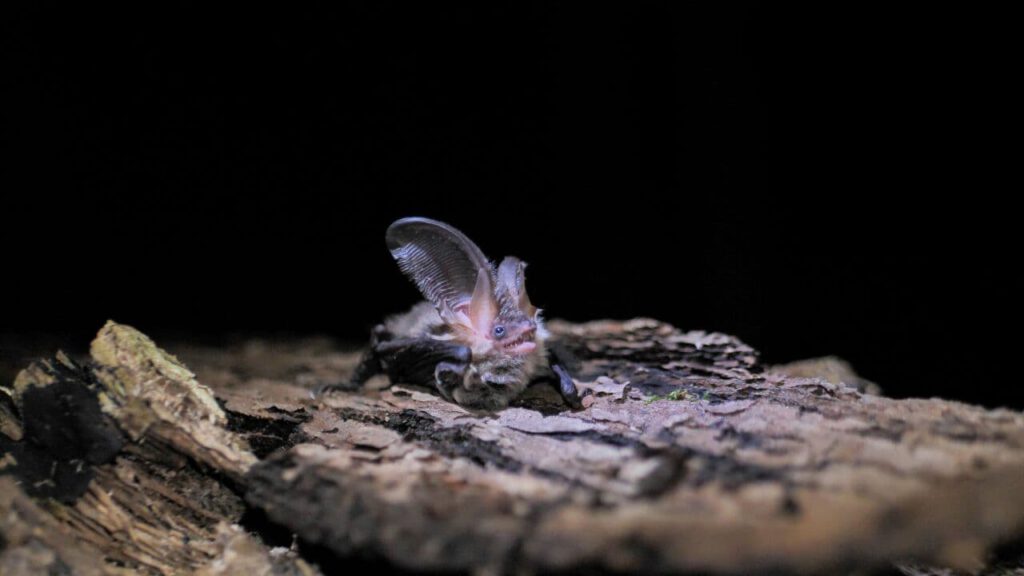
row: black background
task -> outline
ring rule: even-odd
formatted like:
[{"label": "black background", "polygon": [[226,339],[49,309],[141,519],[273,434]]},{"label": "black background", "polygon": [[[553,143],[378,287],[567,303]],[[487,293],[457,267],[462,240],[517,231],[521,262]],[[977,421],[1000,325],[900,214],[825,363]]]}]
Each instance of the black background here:
[{"label": "black background", "polygon": [[893,395],[944,396],[1019,408],[1019,210],[1010,203],[1014,188],[996,175],[1011,161],[1010,150],[994,143],[1017,134],[1008,123],[1018,65],[1007,61],[1005,15],[809,7],[789,8],[732,3],[479,5],[445,7],[365,2],[320,9],[279,8],[275,11],[140,6],[105,10],[91,6],[3,14],[2,91],[2,333],[56,333],[85,341],[109,317],[149,332],[215,339],[227,333],[323,333],[358,342],[382,315],[404,309],[418,297],[384,250],[383,231],[394,218],[422,214],[450,222],[471,236],[492,258],[514,253],[529,262],[530,296],[552,316],[574,319],[653,316],[680,326],[732,332],[761,350],[769,363],[837,353]]}]

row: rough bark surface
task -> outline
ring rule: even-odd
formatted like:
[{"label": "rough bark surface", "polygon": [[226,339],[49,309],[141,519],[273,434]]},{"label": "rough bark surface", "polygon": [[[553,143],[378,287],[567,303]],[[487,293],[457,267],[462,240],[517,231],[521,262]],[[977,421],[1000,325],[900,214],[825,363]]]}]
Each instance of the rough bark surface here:
[{"label": "rough bark surface", "polygon": [[229,430],[227,418],[208,388],[198,383],[191,372],[142,334],[126,326],[108,323],[92,343],[89,362],[79,364],[61,352],[52,360],[39,360],[21,372],[0,399],[0,475],[0,508],[0,575],[53,573],[110,574],[316,574],[316,570],[287,550],[272,550],[237,525],[246,509],[240,490],[245,475],[257,460],[245,440]]},{"label": "rough bark surface", "polygon": [[[101,574],[121,571],[308,574],[339,569],[358,557],[412,570],[531,573],[579,570],[620,572],[823,573],[899,566],[907,574],[944,573],[933,565],[971,571],[1021,569],[1015,558],[992,565],[991,548],[1019,539],[1024,529],[1024,414],[935,399],[895,400],[868,393],[876,390],[835,360],[764,369],[752,349],[730,336],[678,330],[653,320],[550,325],[557,343],[578,360],[570,369],[584,395],[584,410],[570,412],[553,389],[535,385],[509,408],[496,413],[467,411],[427,390],[377,380],[363,390],[310,398],[310,389],[348,379],[359,357],[325,340],[249,341],[223,349],[168,343],[180,361],[128,327],[110,323],[98,334],[89,359],[77,362],[62,354],[26,368],[0,397],[0,475],[0,531],[0,573],[20,574],[39,566]],[[275,549],[238,525],[244,516],[259,516],[261,531],[293,533],[298,545]]]}]

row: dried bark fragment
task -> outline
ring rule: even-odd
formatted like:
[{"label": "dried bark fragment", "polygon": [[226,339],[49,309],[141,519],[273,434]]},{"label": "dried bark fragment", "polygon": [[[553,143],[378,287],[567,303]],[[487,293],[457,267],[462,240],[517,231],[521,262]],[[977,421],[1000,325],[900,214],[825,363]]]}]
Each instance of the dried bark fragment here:
[{"label": "dried bark fragment", "polygon": [[226,430],[227,418],[208,388],[196,381],[194,375],[175,358],[157,347],[149,338],[129,327],[108,322],[91,345],[91,355],[95,363],[95,376],[105,386],[100,398],[104,411],[112,415],[131,439],[137,441],[144,437],[162,443],[199,464],[209,466],[237,481],[257,459],[237,436]]},{"label": "dried bark fragment", "polygon": [[854,387],[859,391],[876,395],[883,394],[880,386],[858,375],[849,363],[833,355],[819,358],[815,358],[791,362],[781,365],[773,366],[771,370],[791,377],[818,378],[836,384],[842,383]]},{"label": "dried bark fragment", "polygon": [[0,475],[0,574],[7,576],[33,576],[39,574],[60,574],[73,573],[85,576],[98,576],[117,573],[114,569],[104,563],[99,550],[75,538],[73,533],[40,507],[24,493],[13,478]]}]

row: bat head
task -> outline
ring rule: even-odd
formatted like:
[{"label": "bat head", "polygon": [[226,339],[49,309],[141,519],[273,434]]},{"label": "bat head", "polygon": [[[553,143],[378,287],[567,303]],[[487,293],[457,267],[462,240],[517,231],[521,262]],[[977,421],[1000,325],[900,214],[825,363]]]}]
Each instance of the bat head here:
[{"label": "bat head", "polygon": [[539,310],[531,304],[525,288],[525,263],[513,257],[507,257],[502,262],[494,276],[493,289],[490,274],[484,270],[479,273],[477,285],[469,304],[467,318],[475,337],[486,339],[492,353],[508,356],[523,356],[534,352],[543,333]]}]

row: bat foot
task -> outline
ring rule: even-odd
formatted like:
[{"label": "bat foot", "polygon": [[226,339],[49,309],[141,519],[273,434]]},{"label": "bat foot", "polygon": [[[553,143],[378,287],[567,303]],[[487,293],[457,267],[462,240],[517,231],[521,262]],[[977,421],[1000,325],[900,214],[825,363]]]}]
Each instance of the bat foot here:
[{"label": "bat foot", "polygon": [[335,391],[351,392],[359,389],[360,385],[359,383],[349,382],[336,382],[332,383],[326,383],[316,387],[310,391],[310,398],[315,400]]},{"label": "bat foot", "polygon": [[442,361],[435,366],[434,373],[435,384],[440,393],[447,399],[452,400],[452,391],[463,383],[468,363],[457,363]]}]

